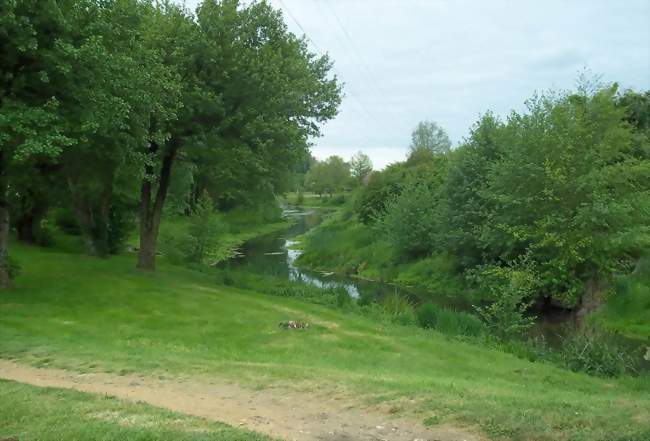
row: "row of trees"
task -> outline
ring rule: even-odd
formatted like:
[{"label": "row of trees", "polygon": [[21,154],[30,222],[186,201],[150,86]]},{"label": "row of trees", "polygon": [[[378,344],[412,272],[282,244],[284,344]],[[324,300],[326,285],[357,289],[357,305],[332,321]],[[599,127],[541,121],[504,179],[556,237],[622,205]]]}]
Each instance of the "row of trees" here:
[{"label": "row of trees", "polygon": [[373,170],[373,166],[369,157],[364,153],[359,151],[351,158],[350,162],[346,162],[341,157],[334,155],[322,161],[312,159],[309,168],[301,179],[303,182],[297,185],[303,185],[307,190],[312,191],[320,195],[325,194],[331,195],[334,193],[355,188],[364,183],[369,177]]},{"label": "row of trees", "polygon": [[188,197],[196,199],[205,189],[224,204],[240,202],[253,194],[267,194],[284,189],[295,167],[308,156],[308,137],[319,135],[319,125],[335,116],[341,99],[340,86],[330,73],[331,63],[326,56],[318,57],[308,51],[305,41],[288,32],[281,14],[264,1],[241,4],[236,0],[205,0],[193,14],[173,3],[148,0],[11,0],[0,3],[0,286],[9,286],[12,266],[7,249],[10,227],[15,226],[21,239],[36,240],[39,224],[50,208],[63,205],[74,213],[90,254],[104,256],[113,250],[114,235],[126,216],[138,212],[140,224],[139,268],[155,269],[156,240],[167,195],[177,168],[185,177]]},{"label": "row of trees", "polygon": [[511,285],[526,280],[526,292],[534,292],[538,300],[548,300],[569,307],[578,306],[585,292],[597,290],[614,274],[632,271],[640,256],[650,249],[650,93],[619,92],[616,85],[602,86],[584,80],[576,92],[542,94],[529,99],[526,113],[513,112],[504,120],[491,113],[484,114],[472,129],[469,137],[456,149],[440,148],[429,139],[444,139],[432,125],[419,126],[414,135],[414,145],[408,160],[374,174],[357,199],[356,211],[362,221],[377,228],[386,240],[392,243],[400,259],[412,260],[434,255],[445,255],[456,262],[456,270],[478,283],[492,283],[496,278],[487,276],[499,274],[500,287],[482,286],[485,292],[509,293]]}]

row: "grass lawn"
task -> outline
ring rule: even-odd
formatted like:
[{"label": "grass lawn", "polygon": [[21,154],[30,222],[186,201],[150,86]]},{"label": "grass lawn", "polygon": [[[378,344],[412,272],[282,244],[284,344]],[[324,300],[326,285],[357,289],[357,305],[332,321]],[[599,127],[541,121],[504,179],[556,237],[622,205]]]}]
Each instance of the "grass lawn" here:
[{"label": "grass lawn", "polygon": [[[15,245],[11,251],[23,268],[15,289],[0,295],[0,357],[81,371],[133,372],[172,375],[216,375],[253,387],[282,387],[303,390],[332,390],[371,402],[389,403],[398,413],[415,414],[429,425],[446,423],[474,427],[492,439],[575,441],[647,441],[650,437],[650,378],[601,379],[566,371],[543,363],[531,363],[501,352],[447,338],[435,332],[375,322],[365,317],[291,299],[270,296],[217,284],[217,277],[174,266],[162,260],[155,275],[137,271],[133,254],[102,260],[82,255]],[[277,326],[281,320],[305,320],[314,324],[308,331],[284,331]],[[52,393],[72,407],[85,399],[81,395]],[[8,412],[19,412],[12,406],[2,406],[0,420],[6,421]],[[24,397],[41,392],[24,387]]]},{"label": "grass lawn", "polygon": [[90,441],[121,440],[150,441],[163,439],[185,441],[271,441],[270,438],[220,424],[163,410],[143,404],[126,402],[109,397],[53,388],[43,388],[0,380],[0,439],[34,440],[45,441]]}]

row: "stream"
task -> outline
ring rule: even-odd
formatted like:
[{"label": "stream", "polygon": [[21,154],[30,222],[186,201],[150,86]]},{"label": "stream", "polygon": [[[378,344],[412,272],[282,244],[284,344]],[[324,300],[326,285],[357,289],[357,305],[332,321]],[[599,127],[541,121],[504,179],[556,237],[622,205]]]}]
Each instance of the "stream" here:
[{"label": "stream", "polygon": [[[366,298],[378,300],[387,295],[396,292],[409,298],[415,305],[425,299],[433,301],[438,305],[457,310],[471,311],[471,305],[454,298],[442,298],[425,291],[397,286],[389,283],[361,279],[338,274],[306,270],[298,268],[295,263],[303,251],[293,248],[297,242],[295,238],[320,224],[324,216],[319,210],[300,207],[285,207],[284,214],[293,224],[285,231],[259,237],[246,242],[240,249],[240,255],[228,261],[228,266],[253,273],[281,277],[294,281],[301,281],[322,288],[344,288],[352,298]],[[575,331],[578,324],[573,315],[560,310],[541,313],[530,332],[532,336],[542,336],[551,347],[558,348],[564,337]],[[639,352],[640,348],[647,346],[648,342],[617,335],[616,340],[626,348]],[[643,360],[640,367],[644,371],[650,371],[650,361]]]}]

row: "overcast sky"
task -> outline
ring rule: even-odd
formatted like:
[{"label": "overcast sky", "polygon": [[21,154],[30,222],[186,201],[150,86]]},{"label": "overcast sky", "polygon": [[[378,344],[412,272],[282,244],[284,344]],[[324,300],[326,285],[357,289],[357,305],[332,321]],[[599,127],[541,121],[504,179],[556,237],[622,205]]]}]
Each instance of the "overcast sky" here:
[{"label": "overcast sky", "polygon": [[[322,137],[314,140],[313,154],[320,159],[336,154],[348,159],[358,150],[366,151],[377,168],[405,158],[412,128],[422,119],[434,120],[447,130],[454,144],[461,141],[480,114],[489,109],[504,116],[511,109],[522,109],[523,101],[537,90],[574,87],[578,73],[585,67],[607,82],[616,81],[624,88],[650,89],[650,0],[519,0],[271,0],[272,4],[282,9],[290,30],[299,35],[305,33],[313,43],[312,50],[329,54],[334,61],[336,74],[345,84],[345,97],[338,116],[324,127]],[[198,0],[187,0],[187,6],[194,6]]]}]

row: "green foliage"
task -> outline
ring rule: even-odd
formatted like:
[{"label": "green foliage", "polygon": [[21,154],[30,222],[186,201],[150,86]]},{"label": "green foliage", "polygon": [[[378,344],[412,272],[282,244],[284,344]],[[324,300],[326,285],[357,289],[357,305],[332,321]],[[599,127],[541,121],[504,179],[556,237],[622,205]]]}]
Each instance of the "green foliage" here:
[{"label": "green foliage", "polygon": [[417,156],[425,152],[429,152],[433,154],[443,154],[449,152],[451,146],[451,142],[446,132],[437,123],[430,121],[420,121],[413,131],[411,137],[412,139],[410,147],[410,157]]},{"label": "green foliage", "polygon": [[372,172],[373,168],[372,163],[368,155],[360,151],[351,158],[350,165],[351,173],[352,177],[356,180],[357,184],[363,184]]},{"label": "green foliage", "polygon": [[490,332],[501,339],[508,340],[520,337],[534,324],[534,317],[527,315],[527,310],[531,303],[531,298],[534,294],[537,283],[536,276],[530,263],[524,260],[515,265],[507,267],[502,267],[487,265],[478,268],[469,276],[477,283],[481,299],[487,299],[490,303],[486,306],[475,306],[477,312],[485,322]]},{"label": "green foliage", "polygon": [[436,189],[423,182],[407,183],[400,194],[385,204],[385,212],[379,223],[379,227],[386,240],[393,246],[396,253],[409,259],[425,256],[433,250],[434,237],[437,233],[438,227],[438,200],[435,194]]},{"label": "green foliage", "polygon": [[359,219],[366,225],[370,225],[378,218],[382,216],[385,210],[386,203],[401,193],[405,177],[407,172],[403,165],[399,164],[391,164],[383,170],[379,172],[373,173],[370,177],[367,185],[361,188],[355,203],[355,210],[358,214]]},{"label": "green foliage", "polygon": [[332,156],[323,161],[318,161],[312,165],[305,177],[305,187],[310,190],[321,195],[325,193],[331,195],[347,188],[351,181],[350,164],[346,163],[343,159],[337,156]]},{"label": "green foliage", "polygon": [[204,192],[200,197],[193,212],[179,230],[163,236],[163,250],[174,263],[191,263],[211,265],[218,261],[217,249],[225,229],[224,225],[215,211],[212,199],[208,193]]}]

